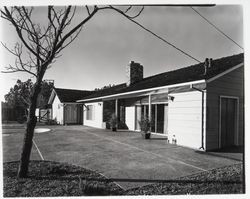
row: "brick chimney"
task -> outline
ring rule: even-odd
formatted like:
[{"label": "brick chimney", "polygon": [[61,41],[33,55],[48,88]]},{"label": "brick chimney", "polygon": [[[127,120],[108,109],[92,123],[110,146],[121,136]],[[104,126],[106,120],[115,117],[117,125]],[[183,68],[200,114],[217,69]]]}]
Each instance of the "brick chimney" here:
[{"label": "brick chimney", "polygon": [[142,80],[143,78],[143,66],[139,63],[137,63],[133,61],[131,61],[127,67],[126,69],[127,83],[126,81],[127,86],[129,86]]}]

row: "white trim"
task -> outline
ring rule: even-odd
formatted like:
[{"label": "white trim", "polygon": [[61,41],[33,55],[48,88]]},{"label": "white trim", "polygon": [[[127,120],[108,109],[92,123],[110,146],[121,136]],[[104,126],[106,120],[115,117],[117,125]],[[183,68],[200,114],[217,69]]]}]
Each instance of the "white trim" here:
[{"label": "white trim", "polygon": [[84,103],[74,102],[62,102],[60,103],[67,104],[82,104]]},{"label": "white trim", "polygon": [[151,134],[155,135],[159,135],[164,137],[168,137],[168,135],[164,133],[159,133],[151,132]]},{"label": "white trim", "polygon": [[[169,104],[168,100],[167,102],[152,102],[151,105],[162,104]],[[137,106],[142,105],[147,105],[150,103],[145,102],[141,103],[137,103],[133,105],[139,105]]]},{"label": "white trim", "polygon": [[175,87],[188,85],[191,84],[203,83],[207,82],[203,79],[204,80],[200,80],[188,82],[176,84],[164,86],[152,88],[140,90],[128,92],[116,94],[110,95],[99,97],[93,98],[82,100],[77,100],[77,102],[83,102],[102,99],[113,97],[119,97],[119,96],[132,94],[144,92],[152,91],[160,89],[169,88]]},{"label": "white trim", "polygon": [[204,110],[203,115],[204,113],[203,120],[203,137],[204,135],[203,140],[203,146],[205,151],[206,149],[206,142],[207,126],[207,92],[205,91],[203,91],[204,95],[203,106]]},{"label": "white trim", "polygon": [[236,107],[237,105],[236,116],[236,129],[234,141],[237,146],[239,143],[238,138],[239,140],[239,97],[234,96],[230,96],[220,95],[219,98],[220,96],[219,113],[219,148],[221,148],[221,99],[224,98],[231,99],[235,99],[237,100],[237,104]]},{"label": "white trim", "polygon": [[55,89],[53,89],[51,93],[50,97],[48,101],[48,104],[53,104],[55,98],[57,94],[56,93]]},{"label": "white trim", "polygon": [[227,74],[233,71],[234,70],[235,70],[245,65],[243,64],[245,63],[241,63],[237,65],[219,74],[207,80],[206,82],[209,83]]}]

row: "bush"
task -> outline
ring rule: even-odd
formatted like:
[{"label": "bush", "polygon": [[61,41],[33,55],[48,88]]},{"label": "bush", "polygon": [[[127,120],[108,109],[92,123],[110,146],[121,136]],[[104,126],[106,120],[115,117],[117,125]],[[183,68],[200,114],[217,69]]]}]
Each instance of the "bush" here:
[{"label": "bush", "polygon": [[151,126],[151,122],[149,118],[147,117],[143,117],[141,121],[138,121],[140,126],[142,132],[143,130],[144,133],[148,133],[148,131],[149,131]]},{"label": "bush", "polygon": [[27,122],[27,116],[26,115],[22,115],[17,117],[17,122],[21,124],[23,124],[26,120]]},{"label": "bush", "polygon": [[112,114],[112,116],[109,123],[110,123],[111,128],[115,128],[118,123],[118,119],[116,115],[114,114]]},{"label": "bush", "polygon": [[50,119],[46,121],[45,124],[48,125],[57,125],[58,124],[56,120],[52,119]]}]

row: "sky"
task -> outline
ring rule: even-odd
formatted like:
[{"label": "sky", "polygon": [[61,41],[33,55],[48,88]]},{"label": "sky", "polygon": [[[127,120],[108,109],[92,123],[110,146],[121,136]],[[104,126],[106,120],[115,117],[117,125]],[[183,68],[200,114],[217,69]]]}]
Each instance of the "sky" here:
[{"label": "sky", "polygon": [[[46,72],[44,79],[50,79],[55,81],[55,86],[61,88],[89,90],[111,84],[117,84],[126,82],[126,68],[130,61],[140,62],[144,68],[144,77],[145,77],[198,63],[165,43],[114,11],[109,11],[105,10],[99,12],[86,24],[76,40],[62,52],[62,56],[56,60],[51,69]],[[184,51],[201,61],[208,57],[214,59],[244,52],[240,48],[217,31],[189,7],[173,6],[146,6],[144,10],[136,21]],[[243,11],[241,5],[218,5],[211,7],[193,7],[229,36],[240,45],[244,48],[243,35]],[[15,83],[18,78],[24,81],[32,76],[22,73],[18,73],[6,74],[0,73],[1,83],[1,100],[5,99],[3,97]],[[1,19],[0,29],[1,33],[1,41],[12,48],[17,40],[17,36],[13,27],[5,20]],[[1,71],[4,67],[14,63],[14,57],[2,47],[0,47],[1,61]],[[35,20],[43,22],[47,18],[46,7],[35,7],[34,14]],[[75,17],[75,22],[81,20],[83,9],[79,7]]]}]

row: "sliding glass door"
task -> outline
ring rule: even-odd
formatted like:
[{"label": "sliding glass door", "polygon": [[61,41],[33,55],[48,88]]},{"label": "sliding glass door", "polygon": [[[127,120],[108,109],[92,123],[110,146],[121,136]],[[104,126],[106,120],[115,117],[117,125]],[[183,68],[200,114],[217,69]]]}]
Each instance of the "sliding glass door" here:
[{"label": "sliding glass door", "polygon": [[[163,134],[165,131],[167,127],[166,124],[167,126],[167,104],[152,104],[151,107],[151,119],[152,121],[151,132],[159,133]],[[136,108],[135,115],[136,113],[135,122],[136,130],[140,130],[140,128],[139,121],[144,117],[149,117],[149,106],[147,105],[137,105]]]}]

